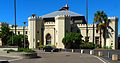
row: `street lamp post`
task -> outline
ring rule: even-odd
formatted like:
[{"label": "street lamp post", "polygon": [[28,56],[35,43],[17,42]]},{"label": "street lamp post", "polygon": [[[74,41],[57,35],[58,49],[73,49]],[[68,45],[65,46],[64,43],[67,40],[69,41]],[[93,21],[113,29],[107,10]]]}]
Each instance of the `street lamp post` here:
[{"label": "street lamp post", "polygon": [[25,47],[25,43],[26,45],[25,40],[25,26],[26,22],[23,22],[24,26],[23,25],[23,29],[24,41],[24,49]]},{"label": "street lamp post", "polygon": [[55,45],[55,27],[54,29],[54,47]]},{"label": "street lamp post", "polygon": [[39,49],[40,40],[37,40],[37,45]]},{"label": "street lamp post", "polygon": [[14,25],[12,25],[12,46],[13,44],[13,29]]},{"label": "street lamp post", "polygon": [[93,22],[93,47],[95,43],[94,40],[95,34],[95,30],[94,21]]},{"label": "street lamp post", "polygon": [[73,47],[71,48],[75,48],[75,40],[73,40]]}]

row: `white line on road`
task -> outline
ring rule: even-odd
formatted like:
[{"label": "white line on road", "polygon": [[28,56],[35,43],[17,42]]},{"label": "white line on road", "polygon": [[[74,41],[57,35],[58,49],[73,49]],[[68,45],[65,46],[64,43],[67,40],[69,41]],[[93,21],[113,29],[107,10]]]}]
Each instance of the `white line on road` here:
[{"label": "white line on road", "polygon": [[94,56],[95,57],[104,63],[111,63],[106,60],[101,59],[100,57]]}]

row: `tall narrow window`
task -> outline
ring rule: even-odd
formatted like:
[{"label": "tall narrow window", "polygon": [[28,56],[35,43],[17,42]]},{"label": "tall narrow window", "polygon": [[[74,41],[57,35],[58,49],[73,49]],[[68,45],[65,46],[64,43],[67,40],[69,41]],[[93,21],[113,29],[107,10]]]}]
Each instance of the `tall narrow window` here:
[{"label": "tall narrow window", "polygon": [[96,45],[100,45],[99,41],[99,37],[95,37],[95,43]]},{"label": "tall narrow window", "polygon": [[96,30],[96,33],[98,33],[98,30]]},{"label": "tall narrow window", "polygon": [[20,34],[20,31],[18,31],[18,34]]},{"label": "tall narrow window", "polygon": [[51,35],[48,33],[46,36],[46,45],[51,44]]},{"label": "tall narrow window", "polygon": [[27,35],[27,30],[26,33]]}]

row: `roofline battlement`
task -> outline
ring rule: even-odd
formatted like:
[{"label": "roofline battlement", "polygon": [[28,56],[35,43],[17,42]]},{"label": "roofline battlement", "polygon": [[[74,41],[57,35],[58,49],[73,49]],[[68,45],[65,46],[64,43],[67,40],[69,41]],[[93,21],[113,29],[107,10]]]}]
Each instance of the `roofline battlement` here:
[{"label": "roofline battlement", "polygon": [[58,15],[54,18],[56,19],[61,18],[70,17],[70,15]]},{"label": "roofline battlement", "polygon": [[[86,24],[77,24],[78,27],[86,27]],[[88,27],[93,27],[93,25],[93,24],[88,24]],[[94,24],[94,26],[96,26],[96,24]]]},{"label": "roofline battlement", "polygon": [[55,22],[45,22],[44,25],[55,25]]},{"label": "roofline battlement", "polygon": [[118,17],[116,16],[111,16],[113,17],[108,17],[108,19],[118,19]]},{"label": "roofline battlement", "polygon": [[42,17],[40,16],[33,16],[35,17],[31,16],[27,18],[30,19],[42,19]]},{"label": "roofline battlement", "polygon": [[70,17],[70,15],[58,15],[55,17]]},{"label": "roofline battlement", "polygon": [[[16,27],[18,29],[23,29],[24,26],[18,26],[20,27]],[[12,29],[16,28],[15,27],[11,28],[13,27],[9,27]],[[25,26],[25,28],[28,28],[28,26]]]}]

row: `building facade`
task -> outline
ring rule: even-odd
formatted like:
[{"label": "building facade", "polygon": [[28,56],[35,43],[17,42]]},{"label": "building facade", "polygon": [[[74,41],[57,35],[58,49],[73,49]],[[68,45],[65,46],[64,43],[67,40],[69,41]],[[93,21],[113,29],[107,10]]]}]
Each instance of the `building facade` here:
[{"label": "building facade", "polygon": [[[85,19],[85,16],[82,15],[68,10],[68,7],[64,7],[58,11],[53,12],[42,16],[39,16],[33,15],[28,18],[28,27],[25,27],[25,34],[28,35],[29,47],[30,48],[38,48],[40,44],[44,45],[48,45],[50,44],[56,46],[58,48],[64,48],[64,46],[62,42],[63,37],[65,37],[66,33],[73,32],[81,33],[83,37],[82,39],[85,40],[86,36],[86,25],[87,23]],[[110,22],[108,28],[107,26],[106,37],[106,43],[105,44],[104,42],[103,35],[103,31],[102,33],[102,37],[101,35],[102,41],[102,47],[104,47],[104,43],[107,47],[112,47],[112,49],[117,49],[118,47],[118,18],[116,17],[108,17],[108,18]],[[97,30],[96,25],[97,24],[88,24],[88,36],[89,42],[95,42],[93,43],[99,45],[100,43],[100,32]],[[17,27],[17,34],[23,34],[23,27]],[[10,26],[11,30],[15,32],[15,28]],[[2,43],[1,41],[0,43]]]},{"label": "building facade", "polygon": [[[58,11],[57,11],[41,16],[32,16],[28,18],[28,35],[29,45],[30,43],[29,47],[32,48],[36,48],[38,47],[38,43],[41,43],[42,45],[46,45],[50,44],[56,46],[58,48],[64,48],[64,46],[62,42],[63,37],[65,37],[65,34],[69,32],[80,32],[82,34],[83,38],[83,41],[86,37],[86,23],[85,16],[75,13],[74,12],[63,9]],[[107,29],[106,36],[106,46],[108,47],[112,47],[112,49],[117,49],[118,45],[118,38],[117,40],[118,34],[118,18],[116,17],[108,17],[108,18],[110,21],[109,25]],[[94,44],[98,44],[99,46],[100,42],[100,32],[97,30],[96,25],[96,24],[89,24],[88,27],[88,34],[89,42],[94,42]],[[105,42],[104,44],[103,33],[101,37],[102,39],[102,47],[104,47]],[[94,27],[92,26],[94,25]],[[93,36],[94,34],[94,38]]]}]

